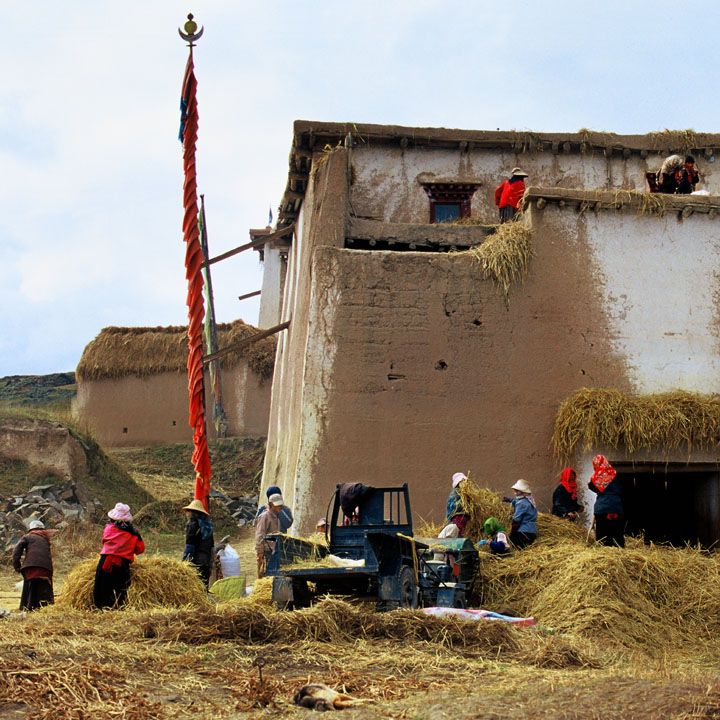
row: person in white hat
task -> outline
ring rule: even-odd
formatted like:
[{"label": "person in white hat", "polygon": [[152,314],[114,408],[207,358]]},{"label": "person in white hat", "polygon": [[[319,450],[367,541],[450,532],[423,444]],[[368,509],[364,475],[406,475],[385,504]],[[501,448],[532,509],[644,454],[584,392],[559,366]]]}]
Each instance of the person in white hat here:
[{"label": "person in white hat", "polygon": [[519,479],[511,488],[515,493],[515,498],[503,498],[503,502],[510,502],[513,506],[512,528],[510,536],[511,543],[519,549],[532,544],[537,538],[537,518],[538,512],[529,484],[523,479]]},{"label": "person in white hat", "polygon": [[511,177],[496,188],[495,193],[495,203],[499,210],[500,223],[504,223],[513,219],[519,208],[519,206],[525,192],[525,187],[524,178],[529,175],[518,167],[514,167],[511,173]]},{"label": "person in white hat", "polygon": [[182,509],[187,513],[188,521],[186,528],[186,543],[182,559],[187,560],[196,567],[204,584],[208,589],[213,560],[214,530],[212,521],[202,501],[198,499],[195,499]]},{"label": "person in white hat", "polygon": [[103,534],[103,544],[96,572],[93,590],[93,602],[97,608],[120,607],[125,603],[130,582],[130,565],[134,560],[136,554],[142,554],[145,549],[144,540],[132,524],[133,517],[127,504],[118,503],[107,513],[111,521],[105,528]]},{"label": "person in white hat", "polygon": [[272,552],[274,544],[267,540],[265,536],[282,532],[280,522],[279,515],[284,505],[283,496],[279,493],[275,493],[269,496],[267,508],[256,520],[255,533],[255,546],[257,559],[258,579],[264,577],[267,562]]},{"label": "person in white hat", "polygon": [[448,497],[446,507],[446,524],[455,524],[458,528],[458,534],[454,537],[464,537],[465,530],[469,517],[465,512],[462,503],[462,497],[460,493],[460,487],[462,483],[468,480],[467,476],[461,472],[455,472],[451,478],[452,489]]},{"label": "person in white hat", "polygon": [[23,584],[20,605],[20,610],[32,611],[42,606],[54,603],[53,582],[53,566],[51,552],[51,535],[57,531],[51,530],[46,530],[42,521],[36,519],[31,521],[28,527],[28,533],[21,537],[15,546],[12,557],[14,570],[23,575]]}]

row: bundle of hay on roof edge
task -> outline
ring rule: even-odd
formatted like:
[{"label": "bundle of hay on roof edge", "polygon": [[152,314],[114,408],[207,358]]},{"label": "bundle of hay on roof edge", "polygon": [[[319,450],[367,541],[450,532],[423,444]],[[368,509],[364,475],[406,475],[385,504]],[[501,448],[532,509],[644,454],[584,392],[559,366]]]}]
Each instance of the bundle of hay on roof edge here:
[{"label": "bundle of hay on roof edge", "polygon": [[[76,371],[78,380],[83,381],[120,378],[131,375],[143,378],[160,372],[187,372],[188,343],[186,326],[152,327],[108,327],[101,330],[97,337],[86,346]],[[273,371],[277,341],[275,337],[268,337],[227,354],[220,359],[222,368],[232,367],[242,358],[246,359],[249,367],[263,379],[269,378]],[[229,323],[217,324],[218,340],[221,349],[238,342],[256,333],[258,329],[240,320]]]},{"label": "bundle of hay on roof edge", "polygon": [[720,444],[720,396],[677,391],[651,395],[630,395],[614,389],[600,388],[582,388],[561,403],[556,416],[552,442],[556,457],[567,457],[577,449],[588,450],[605,447],[624,448],[629,452],[655,447],[668,451],[684,449],[689,453],[694,450],[716,447]]}]

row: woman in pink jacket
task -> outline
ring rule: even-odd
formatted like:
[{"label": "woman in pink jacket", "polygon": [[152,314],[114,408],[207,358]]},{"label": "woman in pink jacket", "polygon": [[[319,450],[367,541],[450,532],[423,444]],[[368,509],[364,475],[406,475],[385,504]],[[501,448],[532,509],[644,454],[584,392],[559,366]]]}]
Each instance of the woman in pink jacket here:
[{"label": "woman in pink jacket", "polygon": [[125,603],[130,580],[130,565],[134,560],[135,555],[143,553],[145,546],[140,534],[132,525],[132,516],[128,505],[119,503],[107,514],[112,521],[104,528],[102,549],[96,572],[93,593],[93,600],[96,608],[107,608],[120,607]]}]

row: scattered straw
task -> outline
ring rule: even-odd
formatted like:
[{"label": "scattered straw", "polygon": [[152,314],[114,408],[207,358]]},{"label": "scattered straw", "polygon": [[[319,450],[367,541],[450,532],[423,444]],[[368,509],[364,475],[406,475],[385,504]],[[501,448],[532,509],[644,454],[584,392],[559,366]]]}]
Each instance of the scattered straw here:
[{"label": "scattered straw", "polygon": [[[131,583],[128,591],[126,607],[140,610],[158,607],[178,608],[188,606],[203,607],[208,605],[207,594],[196,570],[191,564],[159,556],[144,558],[137,558],[131,566]],[[82,562],[70,572],[56,604],[79,609],[93,609],[93,590],[95,574],[98,560],[94,558]]]},{"label": "scattered straw", "polygon": [[584,192],[584,198],[580,204],[580,212],[585,212],[589,210],[619,210],[626,206],[637,207],[637,217],[652,216],[663,218],[667,213],[667,196],[660,193],[651,193],[632,190],[615,190],[612,194],[612,199],[608,199],[608,191],[599,190],[594,192]]},{"label": "scattered straw", "polygon": [[508,222],[497,226],[494,233],[488,236],[482,244],[457,253],[461,255],[468,255],[473,258],[481,265],[483,277],[495,281],[507,295],[512,283],[521,281],[528,274],[530,262],[534,254],[531,232],[521,218],[512,222]]},{"label": "scattered straw", "polygon": [[[96,338],[87,345],[76,370],[77,378],[84,381],[129,376],[145,377],[162,372],[186,372],[188,355],[187,328],[183,326],[153,328],[141,327],[126,328],[120,327],[108,327],[103,329]],[[245,358],[250,368],[262,378],[271,377],[273,370],[277,338],[269,337],[227,354],[220,360],[222,367],[230,368],[241,358]],[[230,324],[217,324],[218,340],[221,349],[237,342],[259,331],[239,319]]]},{"label": "scattered straw", "polygon": [[595,447],[625,448],[630,452],[652,447],[662,448],[667,451],[685,448],[688,453],[694,450],[715,447],[720,443],[720,397],[713,395],[700,395],[681,391],[645,396],[627,395],[617,390],[597,388],[581,388],[560,405],[556,417],[552,441],[556,457],[567,457],[577,448],[588,450]]}]

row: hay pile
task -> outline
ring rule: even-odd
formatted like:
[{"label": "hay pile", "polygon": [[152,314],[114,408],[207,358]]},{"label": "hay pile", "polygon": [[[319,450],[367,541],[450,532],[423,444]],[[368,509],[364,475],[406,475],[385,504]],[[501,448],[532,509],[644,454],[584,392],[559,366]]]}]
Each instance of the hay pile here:
[{"label": "hay pile", "polygon": [[505,623],[490,621],[469,622],[455,617],[432,617],[420,611],[400,610],[388,613],[374,613],[366,607],[354,605],[335,598],[327,598],[310,608],[288,612],[273,612],[250,606],[224,605],[202,611],[153,612],[142,620],[143,636],[160,640],[201,644],[224,639],[237,639],[259,644],[308,641],[336,643],[354,643],[360,640],[388,639],[411,643],[433,643],[446,648],[467,648],[484,657],[524,658],[543,666],[595,665],[595,661],[590,655],[569,644],[566,639],[544,636],[528,629],[513,627]]},{"label": "hay pile", "polygon": [[[459,486],[461,503],[465,513],[469,516],[465,536],[476,542],[481,539],[487,539],[484,533],[484,522],[490,517],[496,517],[506,529],[509,534],[512,523],[512,504],[502,502],[502,497],[490,489],[480,487],[471,480],[466,480]],[[545,513],[539,513],[537,522],[538,526],[538,544],[552,544],[569,540],[583,540],[586,536],[586,529],[577,524]]]},{"label": "hay pile", "polygon": [[629,452],[654,447],[670,451],[683,448],[689,453],[695,450],[718,446],[720,442],[720,396],[695,394],[681,391],[653,395],[639,396],[627,395],[617,390],[598,388],[582,388],[560,404],[556,417],[552,441],[556,457],[568,457],[577,447],[586,450],[599,447],[624,448]]},{"label": "hay pile", "polygon": [[[182,509],[191,501],[191,496],[187,495],[183,500],[167,500],[151,502],[142,507],[135,515],[134,521],[137,526],[143,529],[150,528],[166,532],[183,532],[188,522],[186,512]],[[209,505],[209,512],[213,522],[215,538],[219,538],[223,535],[237,533],[238,526],[228,510],[217,498],[210,498]],[[188,480],[188,487],[192,482]]]},{"label": "hay pile", "polygon": [[[186,372],[188,353],[187,328],[183,326],[153,328],[141,327],[130,328],[116,327],[105,327],[86,347],[76,370],[77,378],[83,381],[123,377],[131,375],[143,378],[162,372]],[[263,379],[269,378],[273,371],[277,338],[269,337],[230,353],[220,359],[221,367],[229,368],[236,364],[240,358],[245,358],[249,367]],[[229,324],[217,324],[219,346],[222,349],[256,333],[258,329],[239,320]]]},{"label": "hay pile", "polygon": [[720,559],[692,550],[638,545],[623,550],[569,540],[559,545],[544,545],[539,542],[510,558],[498,560],[489,557],[481,566],[482,580],[478,587],[485,606],[510,605],[523,615],[533,615],[538,622],[558,630],[616,646],[659,654],[685,647],[699,649],[720,631]]},{"label": "hay pile", "polygon": [[[131,581],[125,608],[140,610],[160,607],[177,608],[189,606],[205,608],[209,603],[205,589],[196,570],[191,564],[159,556],[138,558],[131,565]],[[95,573],[98,560],[94,558],[85,561],[74,568],[68,576],[57,601],[57,605],[81,609],[94,609],[92,598]]]},{"label": "hay pile", "polygon": [[507,295],[512,284],[521,281],[528,273],[531,260],[535,253],[530,230],[521,219],[512,222],[508,222],[497,226],[494,233],[488,236],[482,244],[460,252],[459,255],[468,255],[476,260],[481,266],[483,277],[495,281]]}]

